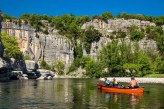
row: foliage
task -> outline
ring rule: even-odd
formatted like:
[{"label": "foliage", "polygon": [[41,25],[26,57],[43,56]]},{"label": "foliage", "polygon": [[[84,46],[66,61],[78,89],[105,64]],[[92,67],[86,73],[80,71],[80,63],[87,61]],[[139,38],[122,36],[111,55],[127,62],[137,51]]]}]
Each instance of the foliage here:
[{"label": "foliage", "polygon": [[74,57],[77,58],[81,58],[83,56],[82,45],[81,44],[77,44],[75,47],[74,52]]},{"label": "foliage", "polygon": [[149,59],[144,53],[140,51],[139,54],[137,61],[137,65],[138,63],[140,65],[140,69],[139,70],[141,71],[139,76],[143,76],[146,75],[146,71],[149,71],[151,68],[150,60]]},{"label": "foliage", "polygon": [[164,58],[158,57],[157,57],[155,61],[155,71],[160,72],[158,73],[164,74]]},{"label": "foliage", "polygon": [[161,26],[164,25],[164,16],[160,16],[153,18],[153,22],[156,23],[157,26]]},{"label": "foliage", "polygon": [[158,37],[159,36],[163,34],[163,31],[161,27],[149,26],[147,26],[145,30],[146,30],[147,38],[150,39],[156,40]]},{"label": "foliage", "polygon": [[95,41],[96,42],[97,42],[101,39],[99,38],[103,36],[102,35],[99,31],[94,29],[93,27],[89,27],[88,30],[85,31],[84,42],[84,46],[88,54],[89,52],[90,54],[91,43]]},{"label": "foliage", "polygon": [[31,60],[29,55],[25,54],[24,56],[23,54],[23,59],[26,60]]},{"label": "foliage", "polygon": [[48,70],[52,69],[50,67],[46,62],[47,61],[41,60],[40,64],[41,68]]},{"label": "foliage", "polygon": [[87,75],[92,78],[94,77],[99,78],[102,76],[102,70],[101,65],[93,60],[91,60],[87,62],[85,68],[87,72]]},{"label": "foliage", "polygon": [[164,74],[157,74],[153,73],[155,74],[148,74],[143,77],[145,77],[158,78],[164,78]]},{"label": "foliage", "polygon": [[8,14],[3,14],[3,21],[10,20],[11,21],[15,19],[16,19],[16,17],[7,15]]},{"label": "foliage", "polygon": [[131,32],[130,34],[130,38],[133,42],[134,40],[138,41],[144,37],[144,33],[141,31],[135,30]]},{"label": "foliage", "polygon": [[115,74],[113,73],[116,72],[121,71],[122,68],[121,63],[121,58],[119,54],[119,49],[117,45],[118,45],[118,41],[114,41],[111,43],[109,43],[105,46],[104,46],[100,52],[100,54],[98,58],[99,58],[100,62],[101,62],[103,67],[105,68],[107,67],[109,71],[108,71],[111,76]]},{"label": "foliage", "polygon": [[65,66],[64,67],[64,62],[60,60],[58,60],[54,62],[54,69],[57,73],[57,74],[61,75],[64,74],[64,70]]},{"label": "foliage", "polygon": [[84,56],[80,58],[75,58],[73,62],[69,68],[69,72],[75,71],[77,68],[81,66],[83,68],[85,68],[87,62],[91,60],[91,58],[89,57],[84,57]]},{"label": "foliage", "polygon": [[[140,51],[138,46],[137,44],[133,44],[133,51],[131,45],[132,44],[127,44],[122,40],[121,44],[118,44],[118,41],[114,41],[110,43],[103,47],[98,58],[101,63],[103,68],[108,68],[109,75],[112,76],[129,76],[127,75],[143,76],[149,72],[152,68],[151,65],[151,61],[146,54],[143,53],[143,51]],[[126,70],[128,70],[130,71],[130,75],[126,73]],[[133,73],[134,71],[134,75]]]},{"label": "foliage", "polygon": [[116,16],[119,18],[130,19],[134,19],[145,20],[145,18],[142,14],[138,14],[134,15],[125,13],[120,13]]},{"label": "foliage", "polygon": [[[114,18],[110,12],[105,12],[100,15],[95,15],[91,17],[85,16],[79,16],[77,17],[72,14],[66,15],[66,14],[59,16],[52,16],[33,14],[24,14],[20,16],[17,20],[15,20],[16,18],[3,14],[4,20],[8,19],[13,20],[21,26],[21,20],[25,20],[26,24],[31,24],[36,30],[36,32],[42,32],[49,35],[48,28],[42,22],[42,20],[47,20],[50,26],[54,27],[60,32],[58,33],[65,36],[71,40],[74,46],[74,54],[75,58],[69,69],[70,72],[75,70],[80,66],[85,69],[90,77],[99,77],[104,75],[103,69],[107,68],[108,76],[129,76],[126,72],[127,68],[131,71],[130,76],[135,70],[134,76],[143,76],[147,74],[151,71],[154,71],[158,73],[163,73],[163,67],[164,41],[164,34],[162,28],[159,26],[164,25],[164,16],[155,17],[142,15],[140,14],[135,15],[124,13],[118,14],[116,18],[133,19],[145,20],[150,21],[156,23],[157,26],[149,26],[145,28],[138,28],[138,26],[134,24],[128,29],[130,34],[125,33],[124,31],[114,32],[111,35],[112,42],[103,47],[98,57],[97,61],[92,60],[90,57],[83,57],[82,45],[88,53],[90,53],[91,43],[99,41],[102,35],[99,31],[94,29],[94,27],[90,27],[86,30],[82,30],[81,27],[84,23],[88,22],[92,19],[98,19],[102,20],[106,22],[110,19]],[[150,51],[146,51],[146,55],[142,50],[141,52],[137,44],[133,43],[128,43],[130,44],[125,43],[124,38],[128,35],[132,41],[140,41],[145,35],[149,39],[154,39],[157,43],[158,49],[160,53],[159,57],[156,56],[156,54],[151,54]],[[22,53],[13,45],[17,46],[18,45],[10,36],[11,40],[5,38],[6,42],[3,42],[5,46],[5,56],[9,57],[13,57],[20,58]],[[42,68],[47,69],[51,69],[43,59],[41,63]],[[59,63],[56,63],[59,69],[55,71],[62,73],[61,69],[63,64]],[[118,39],[114,39],[115,35],[121,40],[121,43],[118,43]]]},{"label": "foliage", "polygon": [[126,36],[126,32],[120,31],[119,31],[117,35],[117,38],[125,38]]},{"label": "foliage", "polygon": [[123,13],[119,13],[117,16],[117,18],[131,19],[135,19],[148,21],[153,22],[158,26],[164,25],[164,16],[159,16],[155,17],[151,16],[147,16],[140,14],[133,15],[131,14]]},{"label": "foliage", "polygon": [[101,17],[102,15],[102,21],[103,19],[106,23],[108,21],[106,20],[113,18],[112,13],[110,12],[106,12],[102,13]]},{"label": "foliage", "polygon": [[22,57],[22,53],[19,49],[18,47],[18,43],[16,39],[14,37],[6,35],[7,34],[2,34],[2,42],[4,46],[4,51],[5,49],[4,54],[3,56],[6,57],[10,58],[21,59]]},{"label": "foliage", "polygon": [[77,70],[79,66],[80,68],[80,58],[75,58],[71,64],[69,68],[69,69],[68,73],[76,70],[76,68]]},{"label": "foliage", "polygon": [[164,34],[159,36],[158,36],[157,40],[157,44],[158,50],[159,50],[161,55],[164,57]]}]

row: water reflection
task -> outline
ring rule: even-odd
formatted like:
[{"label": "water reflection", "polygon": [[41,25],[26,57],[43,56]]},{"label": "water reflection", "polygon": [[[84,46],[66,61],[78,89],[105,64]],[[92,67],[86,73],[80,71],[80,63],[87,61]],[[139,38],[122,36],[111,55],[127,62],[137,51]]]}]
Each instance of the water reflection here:
[{"label": "water reflection", "polygon": [[136,105],[139,101],[139,96],[138,96],[134,94],[130,94],[129,96],[131,105]]},{"label": "water reflection", "polygon": [[[143,99],[144,97],[143,93],[137,93],[129,94],[119,93],[109,92],[105,92],[99,89],[98,90],[97,92],[102,95],[102,98],[103,96],[105,102],[110,104],[112,107],[119,108],[123,108],[125,105],[126,103],[126,107],[130,107],[134,109],[135,109],[135,107],[139,102],[139,101]],[[117,105],[119,104],[125,104],[123,105]]]},{"label": "water reflection", "polygon": [[55,109],[98,109],[96,108],[103,109],[137,109],[148,109],[152,107],[154,107],[151,109],[157,109],[161,107],[164,107],[163,103],[164,101],[163,91],[164,89],[163,85],[154,85],[148,86],[150,85],[144,85],[149,92],[150,93],[138,94],[128,94],[114,93],[102,92],[101,90],[97,90],[96,84],[95,84],[97,80],[91,79],[57,79],[53,80],[43,80],[37,81],[33,80],[21,81],[13,81],[6,83],[0,83],[0,109]]}]

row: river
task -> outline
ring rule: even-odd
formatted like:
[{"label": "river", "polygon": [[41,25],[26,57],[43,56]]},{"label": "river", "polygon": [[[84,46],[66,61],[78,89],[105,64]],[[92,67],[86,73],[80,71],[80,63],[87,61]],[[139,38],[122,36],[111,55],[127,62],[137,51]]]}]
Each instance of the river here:
[{"label": "river", "polygon": [[140,85],[145,87],[145,90],[143,94],[139,95],[122,94],[116,93],[109,93],[101,92],[101,91],[97,89],[96,85],[97,79],[66,79],[58,78],[60,79],[48,80],[17,80],[8,82],[4,82],[0,83],[0,109],[164,109],[164,84],[140,84]]}]

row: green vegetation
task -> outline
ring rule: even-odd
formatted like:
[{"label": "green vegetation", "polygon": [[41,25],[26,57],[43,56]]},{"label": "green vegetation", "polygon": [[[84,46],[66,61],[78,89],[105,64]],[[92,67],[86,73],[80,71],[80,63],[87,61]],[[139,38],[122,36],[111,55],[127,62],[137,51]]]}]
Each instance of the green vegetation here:
[{"label": "green vegetation", "polygon": [[164,74],[147,74],[149,75],[145,75],[144,77],[148,77],[157,78],[164,78]]},{"label": "green vegetation", "polygon": [[133,15],[131,14],[124,13],[120,13],[115,17],[119,18],[130,19],[135,19],[149,21],[153,22],[158,26],[164,25],[164,16],[152,17],[154,16],[147,16],[140,14]]},{"label": "green vegetation", "polygon": [[19,49],[18,47],[18,43],[16,39],[14,37],[10,36],[9,36],[6,34],[2,34],[2,42],[4,46],[4,52],[3,56],[5,57],[18,59],[22,59],[22,53]]},{"label": "green vegetation", "polygon": [[26,60],[31,60],[29,55],[25,54],[24,56],[23,54],[23,59]]},{"label": "green vegetation", "polygon": [[[13,20],[13,18],[15,22],[21,26],[21,21],[24,20],[25,24],[29,24],[33,26],[36,30],[36,32],[42,32],[45,34],[49,34],[48,27],[54,28],[58,30],[60,34],[65,36],[73,43],[74,47],[74,58],[75,58],[73,62],[69,68],[69,72],[77,70],[80,66],[85,69],[88,76],[91,77],[112,76],[132,76],[130,75],[139,76],[144,76],[150,74],[163,74],[164,72],[163,65],[164,67],[164,32],[160,26],[164,24],[164,16],[154,17],[150,16],[146,16],[138,14],[139,15],[133,15],[125,13],[121,13],[114,17],[111,12],[105,12],[100,15],[95,15],[91,17],[85,16],[79,16],[77,17],[72,14],[66,15],[66,14],[59,16],[52,16],[32,14],[33,15],[24,14],[18,18],[11,17],[7,15],[4,15],[4,20],[8,19]],[[89,55],[90,51],[92,42],[98,42],[103,35],[97,30],[91,26],[84,30],[80,27],[85,23],[95,19],[101,20],[107,22],[108,20],[113,18],[136,19],[154,22],[158,26],[148,26],[145,28],[140,28],[134,24],[130,27],[128,32],[121,31],[115,31],[109,36],[112,41],[102,48],[98,57],[97,62],[89,57],[84,57],[82,47],[84,48]],[[137,42],[142,39],[144,38],[156,40],[159,53],[155,53],[150,50],[142,51],[139,48]],[[17,43],[12,41],[14,39],[3,39],[7,41],[3,42],[6,48],[4,56],[9,57],[13,57],[18,58],[22,56],[20,51],[15,48],[11,44],[17,45]],[[64,65],[63,62],[58,61],[54,63],[54,68],[59,74],[63,74],[63,69]],[[51,69],[49,65],[43,60],[41,62],[41,67],[45,69]],[[125,43],[124,39],[127,35],[133,42],[129,43],[130,44]],[[24,60],[28,58],[27,56],[24,56]],[[117,42],[121,39],[121,43]],[[10,44],[5,44],[8,42]],[[106,69],[106,71],[103,70]]]},{"label": "green vegetation", "polygon": [[51,70],[50,66],[49,66],[43,59],[40,63],[41,68],[48,70]]},{"label": "green vegetation", "polygon": [[64,62],[60,60],[58,60],[54,62],[54,71],[59,75],[63,75],[64,73]]},{"label": "green vegetation", "polygon": [[86,50],[87,53],[89,54],[90,53],[91,45],[92,42],[97,42],[101,39],[99,38],[103,36],[102,35],[99,31],[94,29],[94,27],[90,27],[88,28],[90,29],[86,30],[84,38],[84,46]]},{"label": "green vegetation", "polygon": [[144,39],[144,33],[142,31],[134,30],[132,32],[131,30],[130,37],[130,38],[132,41],[137,40],[138,41],[142,39],[143,37]]}]

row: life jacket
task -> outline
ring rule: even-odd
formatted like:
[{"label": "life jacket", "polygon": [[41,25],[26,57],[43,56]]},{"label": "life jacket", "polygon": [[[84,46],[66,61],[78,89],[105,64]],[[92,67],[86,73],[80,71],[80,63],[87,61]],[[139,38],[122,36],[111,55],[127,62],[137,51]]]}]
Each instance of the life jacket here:
[{"label": "life jacket", "polygon": [[114,84],[118,84],[118,82],[116,80],[112,83]]},{"label": "life jacket", "polygon": [[110,81],[109,80],[105,80],[105,84],[110,84]]}]

